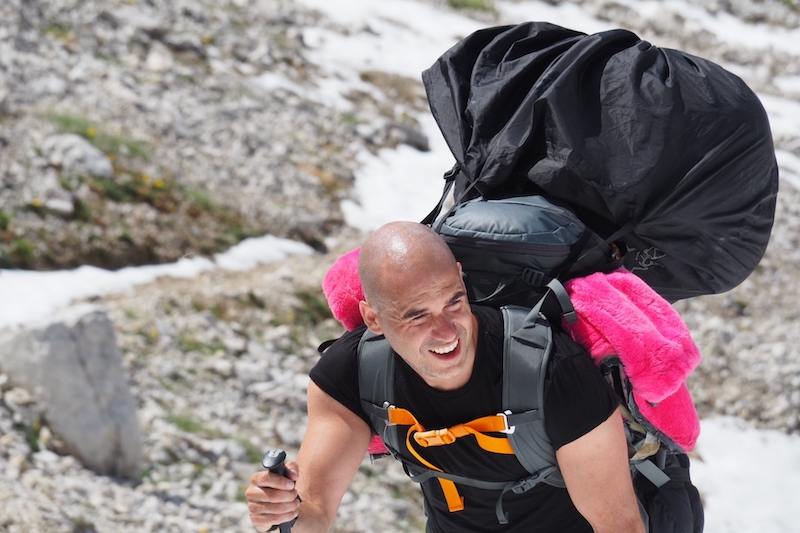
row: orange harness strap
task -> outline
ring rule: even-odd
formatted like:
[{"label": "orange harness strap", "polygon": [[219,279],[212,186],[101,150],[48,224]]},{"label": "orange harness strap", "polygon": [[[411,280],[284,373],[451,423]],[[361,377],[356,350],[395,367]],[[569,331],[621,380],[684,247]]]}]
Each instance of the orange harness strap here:
[{"label": "orange harness strap", "polygon": [[443,429],[418,432],[414,435],[414,439],[421,447],[438,446],[451,444],[461,437],[468,435],[474,435],[479,446],[486,451],[501,454],[515,454],[507,437],[494,437],[484,434],[484,432],[500,432],[507,429],[505,417],[498,415],[494,415],[476,419],[470,422]]},{"label": "orange harness strap", "polygon": [[[499,432],[508,431],[507,419],[502,415],[493,415],[479,418],[475,420],[448,428],[427,431],[408,410],[389,406],[389,423],[399,425],[410,425],[406,438],[406,447],[415,458],[431,470],[439,472],[443,471],[420,456],[411,444],[412,434],[415,441],[422,447],[440,446],[454,443],[457,439],[469,435],[474,435],[479,446],[486,451],[503,454],[515,454],[507,437],[492,437],[483,432]],[[464,509],[464,499],[460,495],[453,481],[437,477],[451,513]]]}]

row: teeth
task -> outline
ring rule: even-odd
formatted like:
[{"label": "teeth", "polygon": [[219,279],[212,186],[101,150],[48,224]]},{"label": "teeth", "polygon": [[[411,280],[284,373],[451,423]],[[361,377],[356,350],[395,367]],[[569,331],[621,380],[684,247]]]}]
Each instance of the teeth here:
[{"label": "teeth", "polygon": [[432,349],[434,352],[441,355],[452,352],[456,348],[458,344],[458,340],[456,340],[450,345],[442,348],[436,349]]}]

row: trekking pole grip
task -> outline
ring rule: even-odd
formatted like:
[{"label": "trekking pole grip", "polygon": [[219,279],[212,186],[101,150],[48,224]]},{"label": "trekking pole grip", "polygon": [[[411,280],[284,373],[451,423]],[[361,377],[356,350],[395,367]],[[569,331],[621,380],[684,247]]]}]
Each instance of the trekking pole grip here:
[{"label": "trekking pole grip", "polygon": [[[271,449],[262,457],[262,466],[271,472],[275,473],[281,477],[285,477],[285,468],[284,464],[286,457],[286,453],[280,449]],[[283,523],[278,525],[274,525],[267,531],[272,531],[278,528],[280,533],[290,533],[292,527],[297,520],[296,516],[292,521]]]}]

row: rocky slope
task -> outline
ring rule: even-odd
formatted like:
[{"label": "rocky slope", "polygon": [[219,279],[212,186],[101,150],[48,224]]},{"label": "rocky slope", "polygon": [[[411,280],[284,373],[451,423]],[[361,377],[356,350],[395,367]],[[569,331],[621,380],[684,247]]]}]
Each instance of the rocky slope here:
[{"label": "rocky slope", "polygon": [[[99,300],[113,319],[144,436],[145,466],[138,481],[99,476],[64,454],[33,396],[0,375],[0,530],[12,532],[170,532],[251,531],[242,492],[263,451],[277,445],[294,454],[303,437],[307,372],[317,358],[317,344],[342,332],[327,311],[318,283],[336,256],[356,246],[364,236],[344,225],[339,205],[352,184],[357,150],[406,142],[425,149],[408,110],[424,109],[419,82],[376,71],[362,73],[371,89],[349,95],[355,111],[343,115],[312,96],[318,67],[305,59],[301,28],[315,25],[342,32],[351,31],[289,0],[143,1],[11,0],[0,4],[0,251],[4,264],[49,269],[88,263],[109,267],[173,260],[186,254],[208,254],[225,248],[247,235],[267,232],[309,242],[320,252],[243,272],[213,271],[192,280],[166,279]],[[702,416],[733,413],[761,426],[796,432],[800,429],[800,309],[798,305],[800,204],[797,190],[783,186],[773,239],[761,267],[735,291],[678,304],[705,357],[689,384]],[[800,74],[800,55],[758,54],[692,30],[677,16],[647,18],[622,4],[600,0],[575,0],[591,13],[630,28],[659,44],[684,49],[734,67],[762,94],[797,98],[774,82],[778,76]],[[423,520],[417,491],[393,462],[365,463],[344,500],[334,531],[419,531]],[[710,0],[697,5],[711,12],[728,12],[746,21],[798,27],[798,8],[791,1]],[[775,137],[776,147],[800,155],[800,138]],[[504,22],[495,11],[472,11],[485,23]],[[429,0],[447,10],[446,1]]]},{"label": "rocky slope", "polygon": [[[317,67],[304,59],[301,28],[323,24],[318,15],[289,1],[227,2],[86,2],[60,1],[5,1],[0,8],[0,173],[0,259],[6,267],[53,269],[87,264],[108,267],[171,261],[188,254],[208,254],[223,250],[247,236],[267,233],[299,239],[321,249],[323,238],[341,228],[342,218],[338,203],[352,183],[355,146],[396,142],[368,129],[360,139],[355,124],[371,122],[380,113],[387,124],[401,120],[386,103],[380,86],[395,80],[388,76],[363,74],[376,88],[375,92],[349,94],[355,111],[345,116],[314,100],[296,95],[292,87],[313,86]],[[423,105],[420,95],[412,93],[410,105]],[[399,83],[390,95],[395,98],[404,96]]]}]

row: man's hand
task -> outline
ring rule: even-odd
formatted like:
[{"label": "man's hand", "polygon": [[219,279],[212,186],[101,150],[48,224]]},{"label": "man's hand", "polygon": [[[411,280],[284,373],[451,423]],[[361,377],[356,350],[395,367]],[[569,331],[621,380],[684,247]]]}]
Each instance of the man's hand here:
[{"label": "man's hand", "polygon": [[260,531],[267,531],[274,525],[292,521],[298,514],[299,502],[295,488],[295,483],[299,476],[299,468],[296,462],[286,462],[285,467],[286,478],[269,471],[257,472],[251,476],[249,485],[245,493],[252,523]]},{"label": "man's hand", "polygon": [[[324,533],[330,529],[342,498],[364,459],[371,436],[370,428],[361,418],[322,391],[312,380],[308,388],[308,426],[296,462],[285,462],[286,479],[268,471],[261,471],[253,475],[245,495],[248,502],[251,520],[259,531],[266,531],[273,525],[288,522],[298,517],[291,533]],[[298,492],[302,501],[296,500]]]}]

